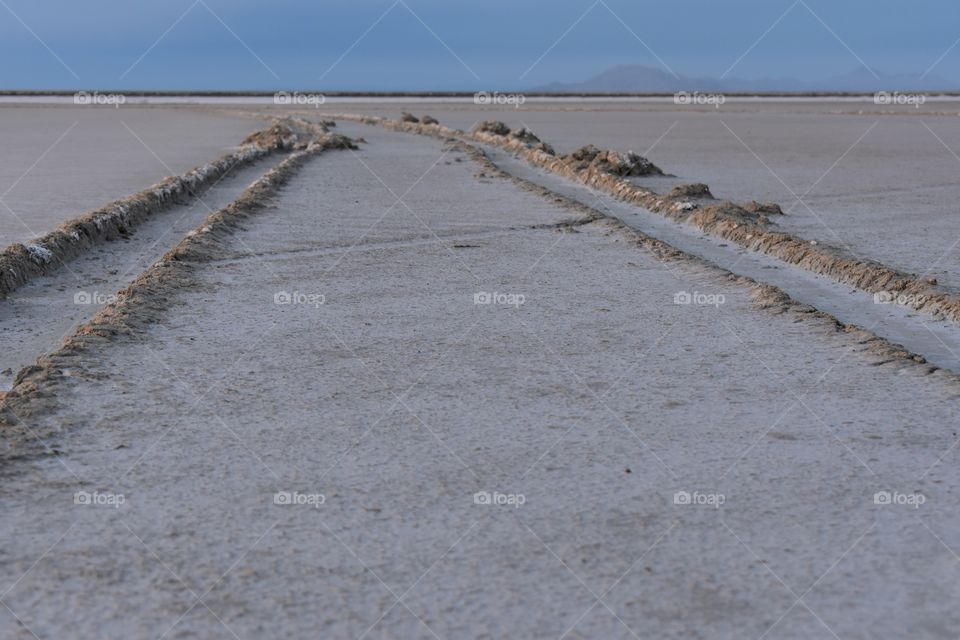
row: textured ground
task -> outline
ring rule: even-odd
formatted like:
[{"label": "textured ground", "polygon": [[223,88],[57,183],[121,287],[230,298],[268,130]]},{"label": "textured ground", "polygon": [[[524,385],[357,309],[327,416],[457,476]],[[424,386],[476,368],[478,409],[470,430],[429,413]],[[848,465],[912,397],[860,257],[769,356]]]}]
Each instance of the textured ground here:
[{"label": "textured ground", "polygon": [[77,105],[50,107],[6,105],[0,107],[0,135],[4,141],[0,165],[0,247],[25,242],[52,230],[64,221],[150,186],[166,175],[175,175],[214,160],[240,144],[244,137],[262,126],[255,120],[230,117],[178,108],[120,107]]},{"label": "textured ground", "polygon": [[[2,529],[0,629],[4,637],[369,637],[948,638],[959,634],[957,555],[956,385],[917,366],[884,365],[825,319],[802,313],[773,314],[752,308],[749,288],[694,260],[662,261],[604,222],[569,228],[533,228],[569,220],[575,212],[484,173],[466,155],[435,140],[366,129],[362,150],[322,155],[308,163],[273,202],[229,241],[227,256],[197,269],[198,284],[173,296],[168,313],[148,334],[107,344],[84,363],[96,375],[65,392],[61,412],[33,418],[39,424],[68,425],[53,456],[7,464],[1,485]],[[720,305],[673,303],[682,292],[725,297]],[[73,504],[77,491],[86,491],[118,506]],[[891,492],[894,501],[924,504],[875,504],[876,492]],[[476,304],[478,294],[495,293],[498,304]],[[476,504],[488,494],[511,504]]]},{"label": "textured ground", "polygon": [[62,340],[114,298],[116,293],[179,241],[185,234],[199,225],[209,213],[226,205],[235,199],[246,186],[277,161],[273,157],[248,166],[235,168],[197,199],[175,206],[150,218],[127,238],[98,247],[48,276],[36,279],[13,293],[0,306],[0,340],[7,346],[0,376],[0,390],[6,390],[19,370],[33,362],[38,355],[56,350]]},{"label": "textured ground", "polygon": [[[876,107],[869,98],[856,101],[729,101],[720,108],[676,106],[668,99],[656,101],[588,101],[544,102],[531,98],[518,108],[439,103],[342,104],[332,101],[320,110],[360,112],[397,118],[401,110],[431,114],[447,126],[470,129],[480,120],[500,119],[515,128],[525,125],[563,154],[585,144],[642,153],[683,182],[706,182],[716,197],[741,202],[754,200],[779,202],[788,215],[775,221],[785,230],[911,272],[932,276],[960,291],[960,234],[956,222],[956,203],[960,198],[956,176],[960,160],[960,102],[931,99],[921,107]],[[669,190],[678,180],[658,178],[641,182],[656,190]]]}]

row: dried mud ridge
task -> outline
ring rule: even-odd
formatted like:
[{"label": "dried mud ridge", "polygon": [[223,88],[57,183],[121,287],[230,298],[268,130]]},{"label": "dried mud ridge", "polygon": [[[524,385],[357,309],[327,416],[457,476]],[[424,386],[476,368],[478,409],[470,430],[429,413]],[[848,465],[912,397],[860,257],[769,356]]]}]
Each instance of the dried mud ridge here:
[{"label": "dried mud ridge", "polygon": [[573,228],[594,223],[601,224],[629,242],[650,252],[660,260],[682,261],[695,263],[702,268],[710,269],[733,283],[750,287],[753,302],[756,308],[778,314],[791,314],[799,321],[814,321],[830,333],[843,333],[853,339],[863,352],[873,357],[873,366],[918,367],[924,375],[936,374],[960,388],[960,374],[931,365],[921,356],[913,353],[903,347],[856,325],[843,323],[835,317],[795,300],[777,287],[735,274],[712,263],[679,250],[665,242],[631,227],[617,218],[524,179],[504,171],[490,160],[481,149],[463,141],[454,139],[450,143],[452,149],[464,152],[483,167],[485,174],[512,181],[517,186],[554,202],[578,214],[577,218],[555,225],[543,226]]},{"label": "dried mud ridge", "polygon": [[0,300],[35,277],[52,273],[65,263],[97,245],[122,238],[152,215],[171,207],[186,197],[195,197],[213,185],[233,169],[248,164],[277,152],[294,149],[305,144],[287,122],[277,122],[268,128],[254,133],[244,140],[238,150],[209,163],[178,176],[169,177],[158,183],[126,198],[115,201],[63,223],[55,230],[25,245],[16,243],[0,252]]},{"label": "dried mud ridge", "polygon": [[481,149],[457,140],[454,145],[483,166],[485,173],[509,180],[523,189],[539,195],[578,213],[581,217],[556,226],[575,227],[593,223],[602,224],[628,241],[649,251],[659,259],[692,262],[716,272],[731,282],[751,287],[753,301],[756,308],[779,314],[793,314],[798,321],[814,320],[830,332],[841,332],[850,336],[863,351],[873,357],[873,366],[892,364],[896,366],[921,367],[924,375],[937,374],[960,386],[960,375],[928,364],[924,358],[857,325],[845,324],[833,316],[797,301],[777,287],[735,274],[703,259],[687,254],[660,240],[633,228],[614,217],[536,184],[503,171],[486,156]]},{"label": "dried mud ridge", "polygon": [[728,201],[716,202],[706,185],[696,184],[678,186],[669,194],[660,194],[632,183],[624,177],[640,175],[664,175],[661,170],[644,158],[631,154],[598,150],[589,145],[565,156],[557,155],[551,147],[526,130],[513,131],[502,122],[483,122],[470,132],[433,124],[426,124],[353,114],[332,114],[331,117],[407,132],[438,137],[473,140],[498,147],[517,154],[532,165],[607,193],[623,201],[637,205],[670,219],[689,224],[702,231],[807,270],[873,294],[884,292],[896,298],[908,300],[913,309],[960,324],[960,296],[938,287],[935,280],[901,272],[878,262],[855,259],[839,249],[818,244],[775,229],[769,216],[783,214],[777,203],[750,202],[742,206]]},{"label": "dried mud ridge", "polygon": [[[210,215],[164,256],[119,293],[116,301],[108,305],[67,339],[57,351],[39,358],[35,364],[24,368],[17,374],[11,391],[0,395],[0,423],[5,449],[0,451],[0,458],[10,459],[53,452],[42,440],[53,433],[38,433],[39,426],[26,424],[31,417],[56,410],[59,406],[56,397],[61,388],[93,375],[85,368],[84,359],[92,359],[97,346],[121,339],[136,340],[138,335],[168,312],[172,298],[177,292],[194,284],[194,273],[199,264],[213,260],[220,256],[222,243],[245,219],[257,213],[276,192],[310,157],[331,149],[356,149],[354,142],[345,136],[326,133],[325,127],[309,126],[318,134],[307,143],[276,139],[279,146],[302,146],[250,185],[235,201]],[[275,132],[292,131],[286,124]],[[71,425],[65,424],[58,428],[65,429]]]}]

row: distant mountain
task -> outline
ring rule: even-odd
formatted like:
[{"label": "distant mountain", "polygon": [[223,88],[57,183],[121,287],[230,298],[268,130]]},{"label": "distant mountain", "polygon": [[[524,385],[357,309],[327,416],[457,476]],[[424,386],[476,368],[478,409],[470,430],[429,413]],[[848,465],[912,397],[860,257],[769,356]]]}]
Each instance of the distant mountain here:
[{"label": "distant mountain", "polygon": [[534,91],[550,93],[577,92],[615,93],[624,92],[647,92],[651,93],[672,92],[683,90],[715,90],[720,86],[716,80],[700,78],[678,78],[664,70],[637,65],[630,65],[611,68],[585,81],[576,83],[567,83],[555,82],[543,87],[535,88]]},{"label": "distant mountain", "polygon": [[554,93],[670,93],[679,91],[726,92],[865,92],[901,90],[946,91],[959,89],[942,78],[935,76],[922,77],[918,74],[879,74],[879,80],[867,67],[861,67],[848,73],[813,82],[786,78],[764,78],[753,80],[734,78],[718,79],[714,78],[675,76],[665,70],[638,65],[624,65],[609,69],[585,81],[569,83],[555,82],[544,86],[533,88],[531,92]]}]

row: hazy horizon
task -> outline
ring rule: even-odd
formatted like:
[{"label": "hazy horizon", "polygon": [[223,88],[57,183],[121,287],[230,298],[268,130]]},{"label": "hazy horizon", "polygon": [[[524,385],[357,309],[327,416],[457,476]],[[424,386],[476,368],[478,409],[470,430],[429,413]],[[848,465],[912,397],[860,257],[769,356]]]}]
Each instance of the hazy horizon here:
[{"label": "hazy horizon", "polygon": [[637,65],[656,68],[674,76],[724,78],[792,78],[807,82],[842,75],[863,66],[872,74],[930,74],[951,83],[960,82],[957,20],[960,8],[944,0],[934,0],[923,5],[857,0],[837,6],[824,0],[741,0],[721,4],[702,2],[664,5],[623,0],[531,1],[520,6],[498,0],[480,6],[452,5],[434,0],[370,0],[360,4],[337,0],[318,6],[280,0],[267,6],[248,0],[190,0],[134,7],[97,0],[81,5],[59,0],[34,5],[23,0],[3,0],[0,50],[9,61],[0,88],[18,90],[60,90],[101,87],[148,90],[262,90],[317,88],[333,91],[437,91],[526,90],[556,82],[581,82],[616,66]]}]

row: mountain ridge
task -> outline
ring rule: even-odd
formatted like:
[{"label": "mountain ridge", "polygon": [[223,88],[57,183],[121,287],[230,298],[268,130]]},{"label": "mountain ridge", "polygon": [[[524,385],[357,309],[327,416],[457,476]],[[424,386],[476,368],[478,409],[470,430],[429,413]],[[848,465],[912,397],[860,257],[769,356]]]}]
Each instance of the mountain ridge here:
[{"label": "mountain ridge", "polygon": [[848,92],[903,91],[950,91],[958,88],[939,76],[923,76],[919,74],[875,74],[864,65],[846,73],[812,81],[807,81],[790,78],[762,78],[751,80],[739,78],[721,78],[676,76],[664,70],[640,65],[617,65],[581,82],[553,82],[530,90],[537,93],[666,93],[682,91],[744,92]]}]

